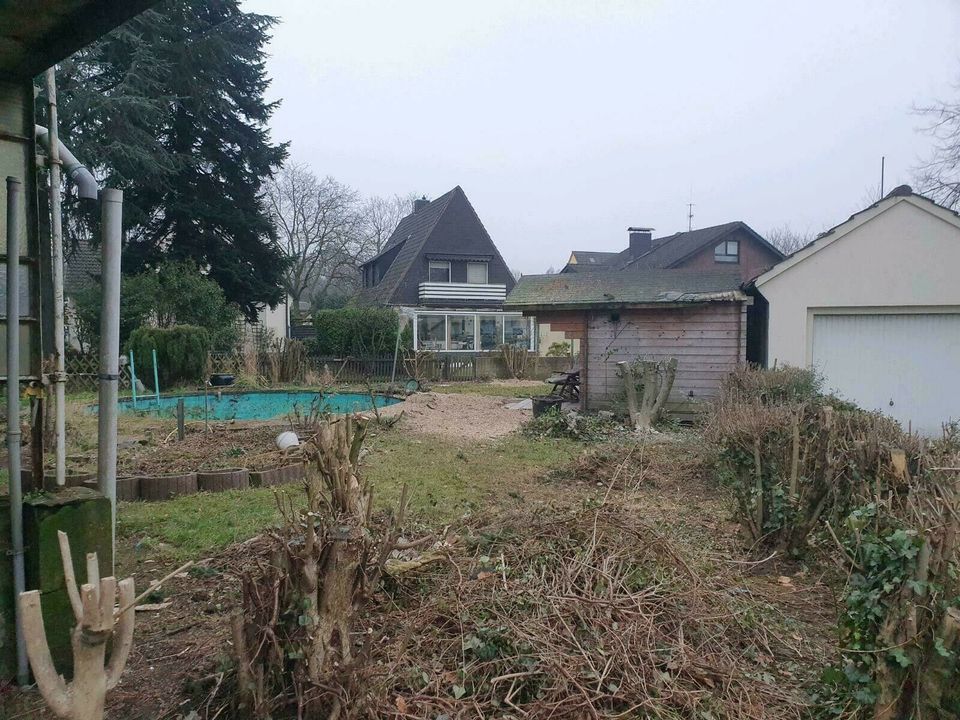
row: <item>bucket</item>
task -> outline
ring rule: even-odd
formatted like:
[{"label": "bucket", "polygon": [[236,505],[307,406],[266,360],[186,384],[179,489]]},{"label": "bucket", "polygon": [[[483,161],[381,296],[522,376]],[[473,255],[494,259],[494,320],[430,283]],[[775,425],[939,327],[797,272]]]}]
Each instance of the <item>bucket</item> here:
[{"label": "bucket", "polygon": [[562,398],[554,396],[545,396],[541,397],[536,397],[532,399],[532,411],[533,417],[538,417],[547,412],[553,408],[560,409],[563,401]]}]

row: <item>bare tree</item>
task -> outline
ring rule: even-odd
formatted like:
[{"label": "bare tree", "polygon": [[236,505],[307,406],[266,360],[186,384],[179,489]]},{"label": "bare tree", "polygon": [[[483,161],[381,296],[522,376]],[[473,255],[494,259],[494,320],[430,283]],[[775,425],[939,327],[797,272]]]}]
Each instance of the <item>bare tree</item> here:
[{"label": "bare tree", "polygon": [[915,182],[920,192],[948,208],[956,209],[960,203],[960,102],[937,101],[929,105],[916,107],[915,112],[926,117],[929,123],[922,130],[934,138],[934,148],[930,158],[926,163],[915,169]]},{"label": "bare tree", "polygon": [[367,199],[362,208],[362,225],[366,249],[372,256],[382,251],[387,241],[402,218],[411,213],[413,202],[417,196],[414,192],[406,195],[394,195],[390,197],[374,196]]},{"label": "bare tree", "polygon": [[293,307],[298,308],[301,300],[326,291],[327,287],[338,282],[355,283],[360,259],[365,251],[359,193],[329,177],[320,179],[305,165],[289,164],[267,185],[267,202],[277,230],[279,246],[291,261],[284,278],[284,288],[293,300]]},{"label": "bare tree", "polygon": [[811,232],[801,233],[793,230],[789,225],[783,224],[768,231],[764,236],[767,241],[783,253],[789,255],[797,251],[805,246],[815,238]]}]

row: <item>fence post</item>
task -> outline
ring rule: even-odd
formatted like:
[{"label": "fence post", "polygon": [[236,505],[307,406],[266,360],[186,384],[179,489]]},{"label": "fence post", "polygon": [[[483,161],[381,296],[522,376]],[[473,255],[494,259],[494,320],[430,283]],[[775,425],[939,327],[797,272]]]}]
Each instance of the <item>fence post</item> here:
[{"label": "fence post", "polygon": [[185,438],[185,404],[183,398],[179,398],[177,402],[176,412],[177,416],[177,426],[178,440],[183,441]]}]

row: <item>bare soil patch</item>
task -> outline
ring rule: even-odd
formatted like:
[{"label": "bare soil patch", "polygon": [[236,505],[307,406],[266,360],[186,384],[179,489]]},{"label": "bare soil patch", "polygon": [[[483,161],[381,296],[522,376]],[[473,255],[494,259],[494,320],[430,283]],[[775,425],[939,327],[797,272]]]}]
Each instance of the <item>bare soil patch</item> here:
[{"label": "bare soil patch", "polygon": [[450,394],[426,392],[412,395],[404,402],[391,406],[380,412],[385,416],[397,415],[402,412],[401,428],[409,432],[470,440],[482,440],[500,437],[516,430],[532,416],[530,410],[513,410],[506,407],[509,400],[502,397],[467,394]]}]

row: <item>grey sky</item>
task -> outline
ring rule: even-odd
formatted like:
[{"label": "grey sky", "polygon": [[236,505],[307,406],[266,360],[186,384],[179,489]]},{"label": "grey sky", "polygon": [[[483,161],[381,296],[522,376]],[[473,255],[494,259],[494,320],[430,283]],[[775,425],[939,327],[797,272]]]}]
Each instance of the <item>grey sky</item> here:
[{"label": "grey sky", "polygon": [[930,139],[916,131],[924,121],[910,112],[912,104],[960,94],[960,4],[954,0],[797,2],[638,0],[622,2],[499,0],[466,3],[447,0],[247,0],[244,8],[279,16],[267,70],[274,80],[268,96],[283,101],[272,123],[275,140],[291,140],[292,157],[367,194],[424,193],[433,198],[460,183],[510,266],[527,274],[563,265],[571,249],[618,250],[625,246],[627,225],[653,225],[659,235],[686,229],[687,204],[692,192],[695,228],[741,218],[761,233],[785,223],[800,231],[821,231],[863,206],[879,181],[880,155],[887,156],[886,188],[911,180],[911,170],[929,151]]}]

